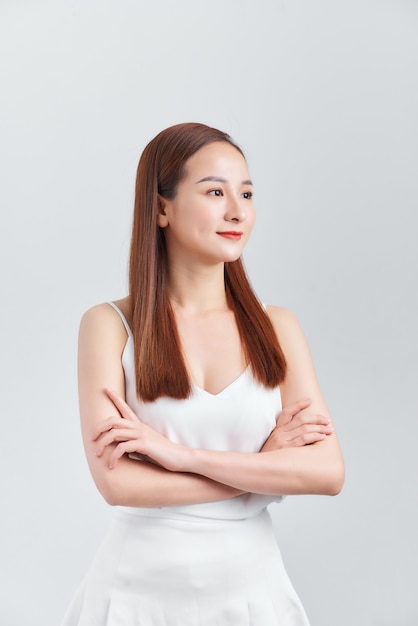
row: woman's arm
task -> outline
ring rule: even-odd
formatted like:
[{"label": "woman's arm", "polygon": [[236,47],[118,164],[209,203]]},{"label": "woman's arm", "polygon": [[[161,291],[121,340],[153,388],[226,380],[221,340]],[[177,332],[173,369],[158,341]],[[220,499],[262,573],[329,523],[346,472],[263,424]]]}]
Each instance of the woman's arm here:
[{"label": "woman's arm", "polygon": [[97,445],[90,438],[91,433],[111,416],[118,415],[114,405],[104,391],[105,386],[112,387],[121,397],[125,394],[124,375],[121,363],[121,355],[126,342],[126,332],[117,314],[108,304],[101,304],[86,312],[81,321],[79,336],[79,395],[82,432],[85,450],[90,470],[97,488],[109,504],[143,507],[171,506],[224,500],[240,494],[240,490],[219,483],[205,477],[192,474],[172,472],[149,463],[135,461],[124,456],[113,471],[109,471],[109,461],[114,445],[109,445],[100,459],[95,453]]},{"label": "woman's arm", "polygon": [[[144,454],[171,471],[195,473],[243,491],[267,494],[314,494],[335,495],[341,490],[344,479],[344,466],[341,453],[335,433],[319,438],[311,445],[298,444],[299,447],[284,447],[280,442],[283,434],[280,428],[271,435],[263,452],[252,454],[192,449],[172,443],[148,427],[135,422],[121,399],[112,391],[107,394],[118,408],[122,418],[109,420],[93,433],[93,438],[98,441],[97,453],[101,455],[115,442],[120,442],[112,452],[109,461],[111,467],[116,467],[117,460],[130,451]],[[293,419],[310,421],[312,413],[317,421],[321,416],[328,418],[328,411],[319,388],[308,346],[295,317],[287,310],[269,306],[268,311],[277,333],[288,364],[286,379],[282,387],[283,405],[293,404],[301,397],[310,397],[310,406],[299,411]]]}]

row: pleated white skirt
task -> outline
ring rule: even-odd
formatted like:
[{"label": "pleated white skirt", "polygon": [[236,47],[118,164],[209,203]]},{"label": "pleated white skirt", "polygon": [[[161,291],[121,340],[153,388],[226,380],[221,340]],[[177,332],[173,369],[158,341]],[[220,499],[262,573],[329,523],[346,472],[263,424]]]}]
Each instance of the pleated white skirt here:
[{"label": "pleated white skirt", "polygon": [[219,520],[153,517],[117,510],[109,531],[83,584],[68,610],[62,626],[310,626],[306,615],[285,570],[274,535],[270,516],[266,510],[254,517],[241,520]]}]

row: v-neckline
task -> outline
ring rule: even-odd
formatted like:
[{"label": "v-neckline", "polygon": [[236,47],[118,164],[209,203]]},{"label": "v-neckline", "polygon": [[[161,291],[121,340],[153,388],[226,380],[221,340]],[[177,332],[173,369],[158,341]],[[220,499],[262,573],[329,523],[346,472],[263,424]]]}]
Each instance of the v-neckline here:
[{"label": "v-neckline", "polygon": [[[237,378],[236,378],[219,392],[214,394],[210,392],[196,384],[191,381],[191,386],[194,390],[203,394],[209,397],[216,398],[221,396],[241,381],[250,369],[250,365],[249,363]],[[128,347],[128,343],[132,345],[132,352],[133,350],[133,337],[131,332],[129,328],[127,341],[124,348],[122,355],[122,362],[123,362],[126,351]]]},{"label": "v-neckline", "polygon": [[241,374],[230,383],[223,388],[223,389],[216,393],[212,393],[192,382],[191,385],[195,390],[204,394],[210,397],[216,398],[222,395],[232,388],[236,384],[246,375],[250,368],[250,365],[247,365],[245,369],[241,373]]}]

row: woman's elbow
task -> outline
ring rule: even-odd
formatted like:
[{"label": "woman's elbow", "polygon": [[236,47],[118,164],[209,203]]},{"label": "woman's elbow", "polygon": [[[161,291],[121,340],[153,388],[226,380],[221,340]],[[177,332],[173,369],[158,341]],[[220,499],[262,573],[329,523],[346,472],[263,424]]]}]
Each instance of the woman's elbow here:
[{"label": "woman's elbow", "polygon": [[98,491],[108,505],[113,506],[123,505],[124,490],[118,479],[119,472],[117,470],[111,470],[106,467],[99,467],[103,464],[96,463],[91,473],[95,484]]},{"label": "woman's elbow", "polygon": [[345,479],[345,468],[343,463],[341,462],[328,473],[325,480],[325,490],[324,495],[334,496],[338,495],[341,491],[343,487]]},{"label": "woman's elbow", "polygon": [[[108,505],[113,506],[144,507],[148,508],[151,507],[159,506],[158,489],[155,488],[155,481],[147,480],[146,463],[140,464],[136,461],[132,461],[126,458],[119,459],[117,467],[113,469],[103,468],[93,476],[96,486],[101,495]],[[145,470],[139,477],[139,468]],[[132,466],[138,465],[135,469],[133,475]]]},{"label": "woman's elbow", "polygon": [[119,494],[113,489],[108,486],[107,484],[106,488],[102,489],[99,490],[106,503],[111,506],[118,506],[122,505],[121,499]]},{"label": "woman's elbow", "polygon": [[93,476],[96,487],[100,494],[108,505],[115,506],[120,505],[120,494],[118,495],[117,489],[115,489],[114,481],[107,479],[103,476],[98,476],[100,477]]}]

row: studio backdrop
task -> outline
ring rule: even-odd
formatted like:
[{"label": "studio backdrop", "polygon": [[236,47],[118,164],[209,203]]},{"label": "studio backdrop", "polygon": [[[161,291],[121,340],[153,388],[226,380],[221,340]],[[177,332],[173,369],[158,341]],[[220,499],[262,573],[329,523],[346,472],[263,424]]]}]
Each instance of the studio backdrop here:
[{"label": "studio backdrop", "polygon": [[291,497],[270,509],[287,570],[314,626],[414,626],[418,623],[417,586],[417,375],[418,43],[418,3],[406,0],[203,0],[136,0],[0,0],[0,57],[1,351],[1,584],[0,623],[5,626],[58,626],[68,604],[89,565],[106,530],[112,512],[95,489],[84,458],[79,428],[76,380],[77,331],[81,315],[89,306],[126,295],[127,265],[136,165],[143,147],[160,130],[179,121],[198,121],[226,130],[244,148],[255,185],[257,224],[244,259],[260,300],[292,309],[304,328],[345,455],[348,479],[339,497]]}]

